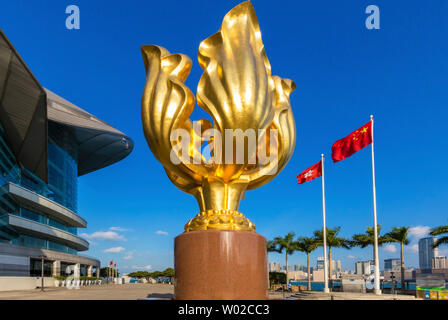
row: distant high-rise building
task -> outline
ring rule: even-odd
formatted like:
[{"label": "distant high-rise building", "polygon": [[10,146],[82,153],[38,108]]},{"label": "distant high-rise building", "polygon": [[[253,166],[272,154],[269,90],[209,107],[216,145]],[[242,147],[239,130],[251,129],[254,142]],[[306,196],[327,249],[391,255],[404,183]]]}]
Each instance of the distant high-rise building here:
[{"label": "distant high-rise building", "polygon": [[362,275],[370,275],[372,272],[374,265],[374,264],[373,260],[370,260],[366,261],[359,261],[355,262],[355,274]]},{"label": "distant high-rise building", "polygon": [[339,260],[336,261],[332,260],[331,263],[332,267],[331,269],[333,274],[340,273],[341,273],[342,270],[341,265],[341,261]]},{"label": "distant high-rise building", "polygon": [[[332,274],[338,273],[342,272],[341,263],[340,259],[336,261],[334,260],[331,261],[331,266]],[[317,260],[317,264],[315,269],[313,270],[324,270],[324,257],[318,257]],[[305,272],[307,271],[305,270],[304,270]]]},{"label": "distant high-rise building", "polygon": [[269,272],[280,272],[281,270],[281,265],[278,263],[274,262],[270,262],[269,265]]},{"label": "distant high-rise building", "polygon": [[317,260],[317,265],[316,270],[324,270],[324,257],[318,257]]},{"label": "distant high-rise building", "polygon": [[282,270],[282,267],[280,263],[276,263],[275,268],[276,271],[279,272]]},{"label": "distant high-rise building", "polygon": [[433,248],[433,244],[437,241],[435,237],[427,237],[419,240],[419,245],[418,243],[419,251],[419,266],[421,270],[430,269],[432,269],[432,264],[433,258],[438,256],[438,252],[437,248]]},{"label": "distant high-rise building", "polygon": [[300,271],[307,272],[307,266],[302,265],[298,264],[294,265],[294,271]]},{"label": "distant high-rise building", "polygon": [[364,273],[364,262],[362,261],[358,261],[356,262],[355,263],[355,274],[363,275]]},{"label": "distant high-rise building", "polygon": [[390,259],[385,259],[384,262],[384,271],[393,271],[400,270],[401,266],[401,260],[398,258],[392,258]]},{"label": "distant high-rise building", "polygon": [[437,256],[432,259],[432,268],[435,269],[448,269],[448,262],[447,257],[443,256]]},{"label": "distant high-rise building", "polygon": [[[286,272],[286,265],[283,265],[281,268],[281,270],[285,270]],[[288,270],[291,271],[293,270],[291,266],[292,265],[288,265]]]}]

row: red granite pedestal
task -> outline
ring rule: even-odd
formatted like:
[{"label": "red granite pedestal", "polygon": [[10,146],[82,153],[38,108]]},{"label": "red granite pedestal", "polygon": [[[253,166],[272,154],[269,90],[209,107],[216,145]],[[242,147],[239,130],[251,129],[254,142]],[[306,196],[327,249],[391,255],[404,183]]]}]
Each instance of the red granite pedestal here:
[{"label": "red granite pedestal", "polygon": [[266,239],[255,232],[239,231],[207,230],[183,233],[175,238],[174,263],[175,267],[174,298],[180,300],[262,300],[267,299],[268,281]]}]

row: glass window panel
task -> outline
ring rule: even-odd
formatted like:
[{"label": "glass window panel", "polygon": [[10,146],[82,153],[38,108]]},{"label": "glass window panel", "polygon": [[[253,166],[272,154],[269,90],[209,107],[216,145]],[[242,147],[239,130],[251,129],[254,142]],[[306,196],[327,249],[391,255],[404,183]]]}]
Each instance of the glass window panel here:
[{"label": "glass window panel", "polygon": [[[37,277],[41,277],[42,273],[42,260],[38,259],[31,259],[30,262],[30,276]],[[52,271],[53,263],[52,261],[44,260],[44,276],[47,277],[51,277],[52,275]]]},{"label": "glass window panel", "polygon": [[[50,218],[45,214],[34,209],[30,209],[27,207],[23,207],[21,208],[20,209],[20,216],[27,219],[51,226],[70,233],[76,235],[77,235],[77,228],[68,226],[67,224],[54,218]],[[1,202],[0,205],[1,207]]]},{"label": "glass window panel", "polygon": [[20,236],[8,242],[11,244],[35,248],[52,250],[67,253],[73,254],[77,254],[76,250],[65,245],[52,241],[26,235],[22,234]]},{"label": "glass window panel", "polygon": [[72,131],[68,128],[55,123],[49,122],[49,188],[52,190],[51,199],[76,212],[77,210],[77,147],[76,140]]},{"label": "glass window panel", "polygon": [[48,249],[56,251],[65,252],[67,252],[67,247],[61,244],[51,241],[48,242],[49,246]]},{"label": "glass window panel", "polygon": [[40,216],[39,214],[33,212],[26,209],[22,208],[21,212],[21,216],[24,218],[38,222],[40,222],[41,221]]}]

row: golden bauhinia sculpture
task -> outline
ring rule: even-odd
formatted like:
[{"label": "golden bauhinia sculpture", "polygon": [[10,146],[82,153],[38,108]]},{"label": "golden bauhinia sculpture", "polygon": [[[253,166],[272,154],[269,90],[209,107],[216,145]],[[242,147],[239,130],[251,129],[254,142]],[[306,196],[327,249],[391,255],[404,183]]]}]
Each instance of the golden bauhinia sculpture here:
[{"label": "golden bauhinia sculpture", "polygon": [[194,196],[198,201],[200,212],[185,225],[185,232],[210,229],[255,231],[255,227],[237,208],[246,191],[262,186],[274,178],[288,162],[294,150],[296,134],[294,120],[288,95],[296,88],[293,81],[271,75],[271,67],[266,55],[257,18],[252,5],[249,1],[240,4],[227,13],[219,31],[200,43],[198,57],[200,66],[204,71],[197,88],[197,103],[213,118],[213,124],[208,120],[202,119],[193,123],[189,118],[195,106],[195,96],[184,83],[192,67],[192,60],[184,54],[172,54],[163,47],[152,45],[141,46],[147,77],[142,100],[142,118],[144,133],[151,151],[162,164],[170,180],[180,189]]}]

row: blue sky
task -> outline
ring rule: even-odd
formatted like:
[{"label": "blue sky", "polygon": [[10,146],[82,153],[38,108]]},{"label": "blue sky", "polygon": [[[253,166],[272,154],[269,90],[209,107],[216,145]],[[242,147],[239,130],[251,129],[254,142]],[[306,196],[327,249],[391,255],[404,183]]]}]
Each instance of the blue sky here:
[{"label": "blue sky", "polygon": [[[421,1],[267,1],[255,0],[253,4],[257,13],[267,54],[274,74],[295,80],[298,88],[291,96],[298,137],[294,155],[288,165],[275,180],[263,187],[247,193],[239,209],[257,225],[257,232],[269,239],[293,230],[298,235],[311,236],[313,231],[321,227],[321,181],[317,180],[297,186],[296,175],[319,160],[321,152],[330,159],[331,144],[367,122],[370,114],[375,114],[375,146],[377,181],[378,220],[385,231],[403,225],[412,227],[412,244],[405,249],[405,260],[410,267],[419,265],[414,243],[431,227],[448,223],[446,199],[448,195],[446,160],[448,146],[445,137],[448,95],[448,51],[446,15],[448,4],[445,0]],[[193,59],[194,65],[187,84],[194,92],[202,72],[197,62],[197,49],[200,42],[219,30],[223,16],[240,1],[189,0],[167,3],[162,1],[86,1],[32,1],[14,0],[0,3],[0,26],[21,55],[42,85],[121,130],[133,138],[135,145],[133,153],[122,162],[79,178],[79,214],[88,220],[88,229],[78,231],[87,234],[92,243],[87,255],[99,257],[104,265],[113,259],[124,272],[145,268],[155,270],[173,266],[173,238],[182,232],[184,224],[198,212],[196,201],[173,186],[147,147],[140,119],[140,100],[146,77],[139,47],[145,44],[158,44],[173,52],[185,53]],[[365,230],[367,225],[372,225],[372,198],[370,150],[367,148],[338,164],[326,163],[327,223],[329,227],[342,226],[341,235],[347,237]],[[371,257],[372,248],[351,250],[335,249],[332,257],[341,261],[343,268],[354,269],[354,261]],[[79,5],[81,15],[81,30],[67,30],[65,8],[71,4]],[[367,30],[365,9],[370,3],[380,7],[380,30]],[[380,250],[380,259],[399,256],[398,246]],[[296,252],[290,259],[290,264],[305,263],[305,255]],[[284,255],[270,254],[270,261],[284,262]],[[194,111],[193,120],[203,116],[203,111]],[[312,254],[312,262],[321,254],[320,250]]]}]

